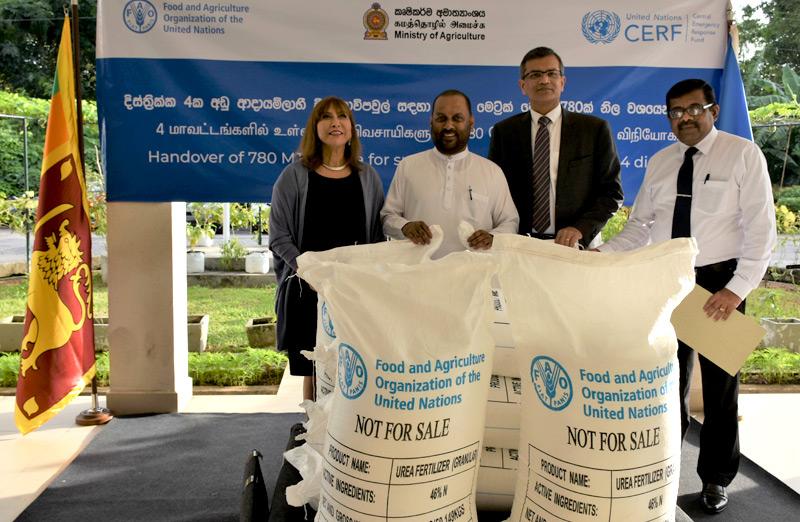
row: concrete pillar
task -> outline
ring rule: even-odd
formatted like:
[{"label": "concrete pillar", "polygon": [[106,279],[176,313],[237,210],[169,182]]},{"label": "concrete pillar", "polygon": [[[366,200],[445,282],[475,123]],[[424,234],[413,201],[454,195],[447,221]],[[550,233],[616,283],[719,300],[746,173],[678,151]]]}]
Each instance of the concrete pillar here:
[{"label": "concrete pillar", "polygon": [[188,375],[187,324],[187,300],[185,203],[119,203],[108,203],[108,258],[110,373],[110,388],[106,403],[115,415],[179,412],[192,396],[192,382]]}]

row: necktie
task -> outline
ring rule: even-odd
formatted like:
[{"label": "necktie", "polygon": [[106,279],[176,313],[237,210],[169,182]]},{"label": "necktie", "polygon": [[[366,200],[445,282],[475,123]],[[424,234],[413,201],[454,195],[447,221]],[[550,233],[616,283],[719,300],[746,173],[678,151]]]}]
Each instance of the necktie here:
[{"label": "necktie", "polygon": [[550,225],[550,138],[547,126],[550,122],[549,118],[542,116],[538,120],[539,125],[534,143],[533,166],[533,192],[534,200],[532,225],[536,232],[544,234]]},{"label": "necktie", "polygon": [[691,147],[686,150],[683,163],[680,168],[677,179],[677,190],[672,225],[672,238],[687,237],[691,237],[691,230],[690,223],[692,192],[693,172],[693,155],[699,150],[695,147]]}]

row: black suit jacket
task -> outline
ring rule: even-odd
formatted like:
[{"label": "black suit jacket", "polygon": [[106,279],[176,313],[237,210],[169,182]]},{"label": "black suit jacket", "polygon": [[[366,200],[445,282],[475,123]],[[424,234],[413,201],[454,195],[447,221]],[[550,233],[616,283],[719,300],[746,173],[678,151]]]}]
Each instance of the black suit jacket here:
[{"label": "black suit jacket", "polygon": [[[620,165],[610,127],[605,120],[592,116],[562,110],[561,136],[556,187],[555,220],[556,231],[569,226],[577,228],[583,235],[581,242],[585,247],[596,236],[624,200],[620,176]],[[520,217],[519,233],[526,234],[532,230],[533,203],[531,113],[527,111],[494,124],[488,157],[503,170]]]}]

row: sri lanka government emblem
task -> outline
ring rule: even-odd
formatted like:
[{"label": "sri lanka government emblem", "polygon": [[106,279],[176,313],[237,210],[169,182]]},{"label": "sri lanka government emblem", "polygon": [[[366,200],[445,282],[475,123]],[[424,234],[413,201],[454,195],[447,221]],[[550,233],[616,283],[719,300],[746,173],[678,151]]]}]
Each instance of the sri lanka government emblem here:
[{"label": "sri lanka government emblem", "polygon": [[125,6],[123,10],[123,19],[126,26],[132,31],[138,33],[145,33],[152,29],[155,25],[157,20],[157,11],[153,4],[146,0],[131,0]]},{"label": "sri lanka government emblem", "polygon": [[364,36],[364,40],[387,40],[387,35],[385,30],[389,22],[387,12],[381,8],[380,4],[376,2],[363,14],[363,24],[366,30]]},{"label": "sri lanka government emblem", "polygon": [[591,43],[596,44],[600,43],[605,44],[611,43],[618,35],[621,27],[621,21],[619,16],[615,13],[611,11],[600,10],[586,13],[582,20],[582,31],[585,38]]},{"label": "sri lanka government emblem", "polygon": [[548,408],[555,411],[560,411],[567,407],[571,401],[573,391],[571,380],[565,368],[556,360],[548,356],[537,356],[531,361],[531,378],[534,389],[541,402]]}]

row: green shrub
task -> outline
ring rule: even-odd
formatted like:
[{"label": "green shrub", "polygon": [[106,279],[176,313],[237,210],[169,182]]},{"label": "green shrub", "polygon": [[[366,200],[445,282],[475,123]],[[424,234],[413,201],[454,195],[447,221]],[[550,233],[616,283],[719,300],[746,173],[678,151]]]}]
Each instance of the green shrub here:
[{"label": "green shrub", "polygon": [[782,197],[777,201],[777,205],[786,207],[793,212],[797,212],[800,211],[800,197]]},{"label": "green shrub", "polygon": [[603,242],[607,242],[621,232],[629,217],[631,208],[623,206],[616,212],[606,224],[601,231],[601,237]]},{"label": "green shrub", "polygon": [[791,186],[785,187],[779,191],[776,195],[777,199],[786,198],[800,198],[800,185]]},{"label": "green shrub", "polygon": [[244,259],[248,252],[246,248],[240,243],[238,239],[234,238],[223,244],[220,250],[221,254],[221,264],[224,269],[230,271],[233,267],[236,260]]},{"label": "green shrub", "polygon": [[15,387],[17,382],[17,377],[20,364],[19,353],[10,352],[12,353],[0,353],[0,387]]},{"label": "green shrub", "polygon": [[[234,386],[279,384],[287,361],[285,355],[271,350],[248,349],[243,352],[235,353],[189,353],[189,374],[196,386]],[[20,360],[19,353],[0,354],[0,387],[16,387]],[[109,386],[109,353],[98,353],[96,364],[98,386]]]},{"label": "green shrub", "polygon": [[274,351],[249,348],[242,352],[223,352],[189,353],[189,374],[195,386],[238,386],[275,384],[279,383],[287,361],[284,355]]},{"label": "green shrub", "polygon": [[777,232],[780,234],[792,234],[797,232],[798,225],[796,214],[785,205],[780,205],[775,207]]},{"label": "green shrub", "polygon": [[748,358],[741,371],[741,382],[755,384],[795,384],[800,383],[800,354],[789,351],[784,348],[767,347],[755,350]]}]

